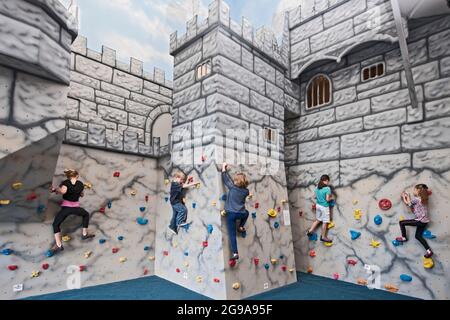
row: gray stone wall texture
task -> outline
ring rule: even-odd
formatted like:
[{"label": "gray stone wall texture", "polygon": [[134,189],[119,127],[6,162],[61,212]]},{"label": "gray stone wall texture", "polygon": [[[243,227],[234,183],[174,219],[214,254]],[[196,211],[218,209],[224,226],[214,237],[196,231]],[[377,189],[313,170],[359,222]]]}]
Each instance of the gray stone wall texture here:
[{"label": "gray stone wall texture", "polygon": [[116,51],[104,46],[101,53],[95,52],[87,48],[87,38],[78,36],[72,47],[70,74],[70,88],[68,96],[67,127],[65,142],[73,144],[82,145],[114,151],[157,157],[168,153],[169,146],[159,146],[159,138],[152,137],[152,128],[155,121],[160,115],[170,113],[172,102],[172,82],[166,79],[164,71],[155,67],[152,74],[143,70],[143,62],[133,58],[126,64],[116,60]]},{"label": "gray stone wall texture", "polygon": [[[312,266],[314,273],[332,278],[336,271],[342,280],[354,282],[364,277],[363,263],[375,264],[381,267],[383,277],[382,286],[393,283],[402,293],[426,299],[449,299],[450,288],[441,282],[449,283],[449,276],[444,270],[449,267],[449,247],[434,240],[428,241],[440,257],[433,257],[436,268],[429,270],[423,268],[421,258],[423,248],[418,243],[410,244],[407,250],[396,249],[391,242],[399,233],[398,220],[402,214],[408,218],[399,196],[404,189],[420,182],[427,183],[434,190],[430,206],[432,221],[428,228],[442,239],[448,238],[448,230],[439,226],[449,224],[447,212],[448,197],[437,190],[449,190],[447,156],[450,148],[450,94],[448,69],[450,34],[450,16],[446,15],[424,19],[408,21],[408,47],[419,105],[417,109],[412,108],[407,87],[402,60],[398,44],[391,40],[397,38],[389,1],[356,1],[348,0],[317,12],[302,20],[301,15],[291,16],[292,77],[300,80],[300,115],[286,120],[286,160],[289,195],[294,224],[293,230],[297,269],[303,272]],[[310,205],[314,202],[314,187],[322,174],[329,174],[338,194],[337,207],[333,215],[336,227],[329,231],[334,240],[333,248],[323,249],[303,235],[315,217]],[[331,104],[306,110],[306,92],[309,81],[317,74],[326,74],[332,83]],[[362,82],[362,68],[381,62],[386,67],[384,76]],[[381,12],[382,27],[365,32],[363,21],[369,20],[370,12]],[[386,213],[378,208],[377,201],[384,197],[390,198],[395,207]],[[348,239],[350,229],[362,231],[364,243],[359,244]],[[409,286],[398,279],[401,273],[414,274],[416,283]],[[371,219],[377,214],[383,214],[383,228],[373,228]],[[361,208],[366,216],[359,222],[351,218],[356,208]],[[371,239],[380,240],[382,244],[373,255],[369,246]],[[347,258],[357,259],[358,265],[350,269],[346,263]],[[316,249],[317,256],[313,260],[308,255],[310,249]],[[411,267],[408,258],[418,262],[416,266]],[[367,33],[370,37],[358,35]]]}]

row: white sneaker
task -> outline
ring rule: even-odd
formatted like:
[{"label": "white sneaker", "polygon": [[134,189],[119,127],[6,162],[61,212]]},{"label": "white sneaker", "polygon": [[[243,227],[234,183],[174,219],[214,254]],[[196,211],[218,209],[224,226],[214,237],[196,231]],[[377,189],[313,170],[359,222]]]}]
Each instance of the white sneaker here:
[{"label": "white sneaker", "polygon": [[178,225],[178,227],[182,227],[188,225],[192,223],[192,221],[189,221],[182,223]]},{"label": "white sneaker", "polygon": [[177,232],[171,228],[170,227],[169,225],[168,228],[174,235],[177,235]]}]

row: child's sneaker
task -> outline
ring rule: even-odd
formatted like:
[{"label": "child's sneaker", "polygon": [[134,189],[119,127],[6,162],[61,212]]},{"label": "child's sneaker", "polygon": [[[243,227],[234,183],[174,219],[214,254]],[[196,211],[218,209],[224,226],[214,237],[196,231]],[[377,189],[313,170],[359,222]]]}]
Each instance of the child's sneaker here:
[{"label": "child's sneaker", "polygon": [[179,234],[178,233],[177,231],[173,229],[169,226],[168,225],[168,229],[175,235]]},{"label": "child's sneaker", "polygon": [[333,241],[332,240],[328,238],[323,238],[321,235],[320,240],[320,241],[328,243],[332,243]]},{"label": "child's sneaker", "polygon": [[310,237],[312,234],[308,229],[306,232],[307,237]]},{"label": "child's sneaker", "polygon": [[95,234],[89,234],[89,233],[85,235],[82,235],[81,239],[84,240],[90,239],[95,237]]},{"label": "child's sneaker", "polygon": [[429,249],[425,252],[427,253],[423,256],[426,258],[431,258],[433,255],[433,253],[431,249]]},{"label": "child's sneaker", "polygon": [[408,240],[406,238],[402,237],[397,237],[395,240],[399,242],[405,242]]},{"label": "child's sneaker", "polygon": [[232,257],[231,256],[230,260],[238,260],[239,259],[239,255],[236,253],[234,253]]},{"label": "child's sneaker", "polygon": [[64,248],[61,244],[60,248],[56,243],[49,251],[53,254],[51,255],[54,255],[64,250]]},{"label": "child's sneaker", "polygon": [[187,225],[191,224],[191,221],[186,221],[186,222],[179,224],[178,227],[183,227]]},{"label": "child's sneaker", "polygon": [[240,233],[245,233],[246,231],[245,227],[239,227],[238,230]]}]

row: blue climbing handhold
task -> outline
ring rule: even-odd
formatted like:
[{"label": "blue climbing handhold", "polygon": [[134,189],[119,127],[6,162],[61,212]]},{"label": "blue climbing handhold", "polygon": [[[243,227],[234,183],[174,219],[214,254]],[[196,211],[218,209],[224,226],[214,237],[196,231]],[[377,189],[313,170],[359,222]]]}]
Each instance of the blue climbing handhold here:
[{"label": "blue climbing handhold", "polygon": [[378,215],[374,217],[374,223],[377,225],[381,225],[382,221],[382,217],[379,215]]},{"label": "blue climbing handhold", "polygon": [[45,205],[42,204],[38,206],[37,209],[37,213],[42,214],[40,213],[44,213],[46,209]]},{"label": "blue climbing handhold", "polygon": [[46,253],[46,257],[52,257],[53,256],[53,252],[50,250],[49,249]]},{"label": "blue climbing handhold", "polygon": [[329,207],[334,207],[335,205],[335,200],[330,200],[329,203]]},{"label": "blue climbing handhold", "polygon": [[220,199],[220,200],[225,201],[226,201],[227,197],[227,195],[225,194],[223,194]]},{"label": "blue climbing handhold", "polygon": [[168,203],[169,197],[165,196],[167,197],[164,198],[166,203],[167,201]]},{"label": "blue climbing handhold", "polygon": [[138,217],[136,220],[139,225],[146,225],[148,223],[148,219],[142,218],[143,217]]},{"label": "blue climbing handhold", "polygon": [[280,259],[284,259],[284,255],[280,255],[279,258]]},{"label": "blue climbing handhold", "polygon": [[434,239],[437,237],[430,232],[432,231],[427,230],[426,229],[423,233],[423,237],[427,239]]},{"label": "blue climbing handhold", "polygon": [[184,254],[185,256],[189,256],[189,255],[188,251],[185,251]]},{"label": "blue climbing handhold", "polygon": [[213,231],[213,227],[210,223],[207,227],[207,230],[210,235]]},{"label": "blue climbing handhold", "polygon": [[190,227],[190,223],[186,224],[180,227],[182,228],[186,231],[188,231]]},{"label": "blue climbing handhold", "polygon": [[267,271],[270,267],[270,265],[266,263],[264,266],[264,267]]},{"label": "blue climbing handhold", "polygon": [[3,255],[11,255],[13,252],[14,251],[8,248],[5,249],[3,249],[2,252]]},{"label": "blue climbing handhold", "polygon": [[99,244],[104,244],[106,241],[106,239],[99,239]]},{"label": "blue climbing handhold", "polygon": [[312,233],[311,235],[310,233],[309,240],[313,241],[317,241],[318,237],[316,233]]},{"label": "blue climbing handhold", "polygon": [[196,207],[196,203],[192,203],[192,208],[195,209]]},{"label": "blue climbing handhold", "polygon": [[112,202],[110,199],[107,204],[107,206],[110,210],[112,206]]},{"label": "blue climbing handhold", "polygon": [[279,222],[275,222],[274,224],[274,228],[278,229],[279,227]]},{"label": "blue climbing handhold", "polygon": [[242,238],[246,238],[247,233],[246,232],[246,231],[242,232],[241,231],[241,236]]},{"label": "blue climbing handhold", "polygon": [[256,212],[252,212],[251,214],[253,219],[257,218],[256,217]]},{"label": "blue climbing handhold", "polygon": [[143,212],[146,210],[146,207],[140,207],[140,211]]},{"label": "blue climbing handhold", "polygon": [[354,240],[358,239],[360,237],[361,233],[361,232],[356,231],[352,230],[350,230],[351,239]]},{"label": "blue climbing handhold", "polygon": [[150,250],[150,246],[145,246],[144,249],[144,251],[149,251]]},{"label": "blue climbing handhold", "polygon": [[401,274],[400,277],[401,280],[405,282],[411,282],[412,280],[412,276],[405,274]]},{"label": "blue climbing handhold", "polygon": [[118,236],[117,240],[118,239],[120,241],[121,241],[125,238],[122,236]]},{"label": "blue climbing handhold", "polygon": [[401,242],[397,240],[393,240],[392,243],[395,247],[402,245],[403,245],[403,242]]}]

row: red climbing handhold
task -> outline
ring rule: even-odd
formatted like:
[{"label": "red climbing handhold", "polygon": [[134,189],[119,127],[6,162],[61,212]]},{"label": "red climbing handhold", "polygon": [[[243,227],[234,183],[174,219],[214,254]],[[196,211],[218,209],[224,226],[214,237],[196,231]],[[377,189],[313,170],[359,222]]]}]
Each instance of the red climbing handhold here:
[{"label": "red climbing handhold", "polygon": [[280,212],[281,211],[281,207],[277,207],[277,212]]},{"label": "red climbing handhold", "polygon": [[27,201],[31,201],[36,199],[37,197],[36,193],[34,192],[33,192],[27,196],[26,199]]},{"label": "red climbing handhold", "polygon": [[82,265],[79,266],[79,271],[82,272],[86,270],[86,266]]},{"label": "red climbing handhold", "polygon": [[100,213],[104,214],[105,212],[105,207],[101,207],[99,210]]},{"label": "red climbing handhold", "polygon": [[220,281],[220,279],[216,278],[214,278],[214,282],[216,283],[219,283]]},{"label": "red climbing handhold", "polygon": [[203,247],[208,247],[208,241],[203,241],[202,244]]},{"label": "red climbing handhold", "polygon": [[335,280],[339,280],[339,274],[338,273],[334,273],[333,276],[333,277]]},{"label": "red climbing handhold", "polygon": [[258,209],[259,208],[259,204],[257,201],[254,205],[255,209]]},{"label": "red climbing handhold", "polygon": [[115,173],[114,171],[113,177],[120,177],[120,172],[116,171]]},{"label": "red climbing handhold", "polygon": [[228,261],[230,267],[234,267],[236,264],[236,259],[230,259],[229,262]]},{"label": "red climbing handhold", "polygon": [[255,266],[258,266],[259,263],[259,259],[257,258],[255,258],[253,259]]},{"label": "red climbing handhold", "polygon": [[430,188],[427,192],[429,197],[430,196],[432,195],[432,191]]},{"label": "red climbing handhold", "polygon": [[357,261],[352,259],[350,259],[346,262],[350,265],[355,266],[357,263]]},{"label": "red climbing handhold", "polygon": [[149,198],[149,196],[147,194],[145,197],[145,201],[148,202]]},{"label": "red climbing handhold", "polygon": [[206,161],[206,156],[202,155],[201,157],[201,161],[204,162]]},{"label": "red climbing handhold", "polygon": [[179,273],[182,271],[178,268],[176,268],[176,272]]},{"label": "red climbing handhold", "polygon": [[281,267],[282,271],[286,271],[287,270],[287,266],[283,265]]},{"label": "red climbing handhold", "polygon": [[188,183],[192,183],[194,179],[192,179],[194,178],[190,176],[189,178],[188,176]]},{"label": "red climbing handhold", "polygon": [[379,208],[382,210],[389,210],[392,206],[392,202],[388,199],[381,199],[379,202]]},{"label": "red climbing handhold", "polygon": [[309,255],[311,257],[315,257],[316,255],[315,251],[314,250],[310,250]]},{"label": "red climbing handhold", "polygon": [[163,251],[163,255],[166,256],[168,256],[169,252],[168,254],[168,251]]},{"label": "red climbing handhold", "polygon": [[316,209],[316,204],[314,204],[316,203],[312,204],[312,210],[315,211]]},{"label": "red climbing handhold", "polygon": [[304,213],[302,212],[304,211],[299,211],[299,216],[302,217]]},{"label": "red climbing handhold", "polygon": [[119,250],[119,248],[115,247],[113,248],[112,249],[112,253],[114,254],[118,252]]},{"label": "red climbing handhold", "polygon": [[10,271],[13,271],[19,268],[18,267],[17,265],[9,265],[8,268]]},{"label": "red climbing handhold", "polygon": [[45,271],[46,270],[49,268],[49,264],[48,263],[44,263],[43,265],[42,263],[42,267]]},{"label": "red climbing handhold", "polygon": [[142,274],[147,275],[149,271],[148,270],[147,268],[144,268],[144,273]]}]

